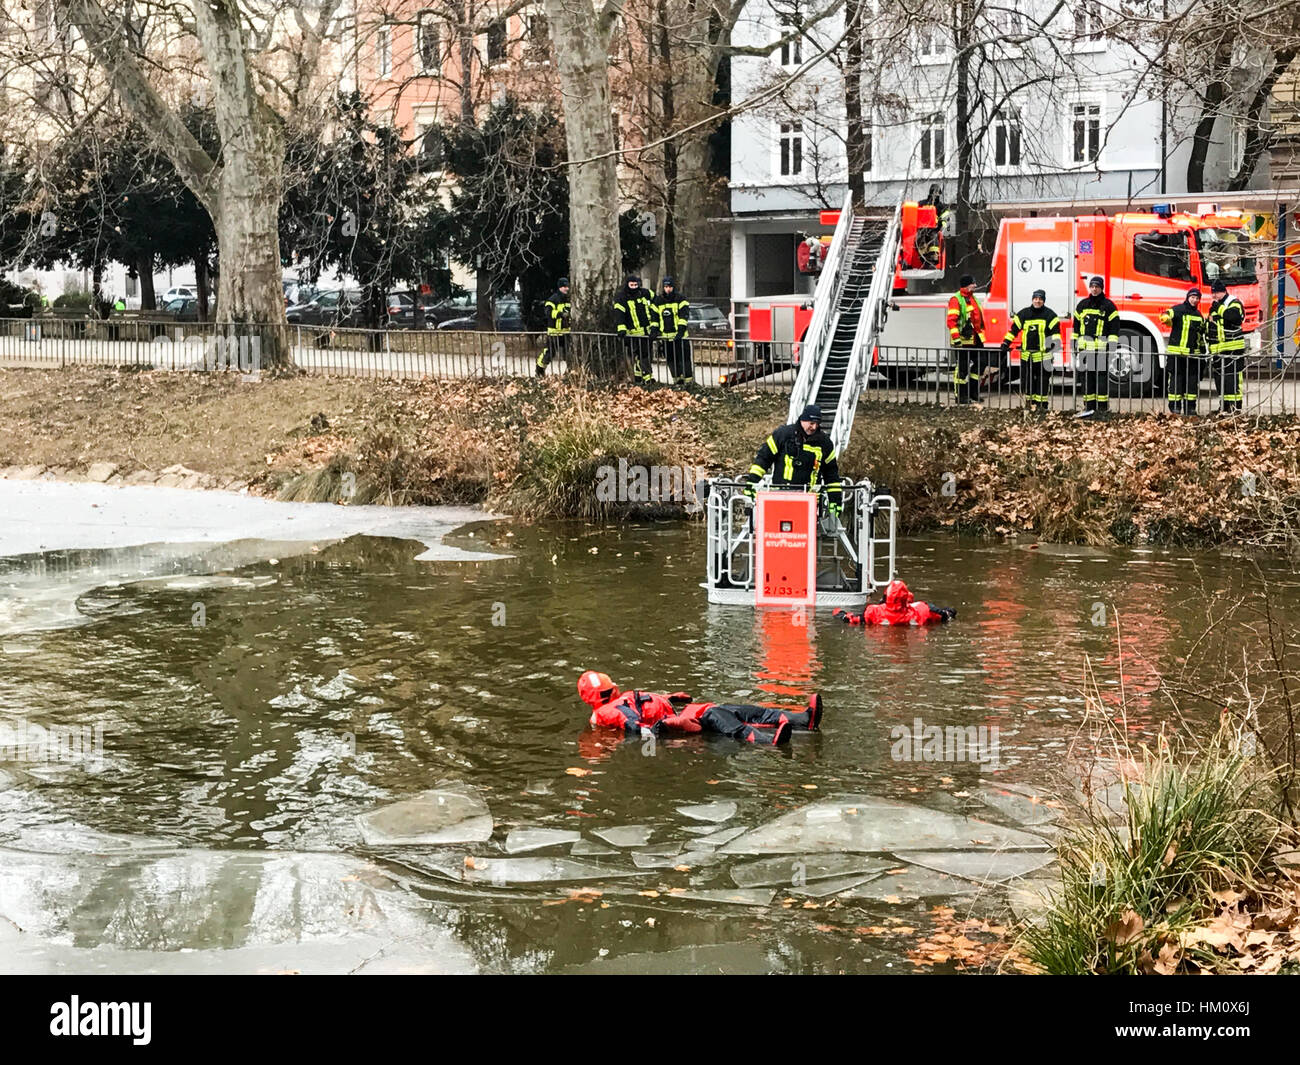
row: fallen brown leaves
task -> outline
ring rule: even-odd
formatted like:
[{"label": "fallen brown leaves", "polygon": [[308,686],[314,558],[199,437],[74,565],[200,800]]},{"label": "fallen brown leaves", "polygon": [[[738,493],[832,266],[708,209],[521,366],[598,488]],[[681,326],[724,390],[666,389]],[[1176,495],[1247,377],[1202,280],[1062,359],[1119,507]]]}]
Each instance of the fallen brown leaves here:
[{"label": "fallen brown leaves", "polygon": [[1008,951],[1007,928],[979,918],[960,918],[952,907],[936,906],[930,910],[934,930],[907,952],[907,957],[915,965],[922,968],[951,963],[959,969],[994,967]]}]

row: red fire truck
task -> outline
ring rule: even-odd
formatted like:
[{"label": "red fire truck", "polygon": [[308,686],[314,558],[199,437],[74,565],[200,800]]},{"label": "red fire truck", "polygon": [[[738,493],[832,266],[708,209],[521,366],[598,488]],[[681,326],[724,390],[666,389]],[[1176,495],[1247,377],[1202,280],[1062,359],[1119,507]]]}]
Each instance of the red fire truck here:
[{"label": "red fire truck", "polygon": [[[1205,203],[1193,211],[1179,211],[1175,205],[1157,205],[1151,211],[1075,217],[1015,217],[1002,219],[987,282],[977,293],[986,318],[986,346],[995,352],[1013,312],[1029,305],[1032,290],[1044,289],[1049,304],[1061,317],[1065,342],[1053,361],[1057,375],[1073,375],[1068,337],[1073,307],[1087,292],[1088,279],[1097,274],[1106,279],[1106,294],[1116,303],[1121,320],[1119,352],[1111,361],[1112,382],[1118,395],[1160,389],[1168,330],[1159,323],[1160,313],[1182,300],[1188,287],[1201,287],[1204,307],[1208,305],[1210,283],[1221,279],[1242,302],[1252,343],[1258,346],[1261,294],[1256,272],[1258,249],[1251,244],[1241,213],[1220,211],[1217,205]],[[895,297],[881,337],[877,366],[886,377],[899,381],[948,368],[948,338],[945,317],[949,291]],[[748,340],[760,356],[765,343],[776,370],[785,350],[797,364],[797,344],[813,315],[811,295],[752,300],[748,306]],[[1014,347],[1004,371],[1019,361]],[[896,277],[896,290],[907,271]],[[909,237],[904,226],[904,251]]]}]

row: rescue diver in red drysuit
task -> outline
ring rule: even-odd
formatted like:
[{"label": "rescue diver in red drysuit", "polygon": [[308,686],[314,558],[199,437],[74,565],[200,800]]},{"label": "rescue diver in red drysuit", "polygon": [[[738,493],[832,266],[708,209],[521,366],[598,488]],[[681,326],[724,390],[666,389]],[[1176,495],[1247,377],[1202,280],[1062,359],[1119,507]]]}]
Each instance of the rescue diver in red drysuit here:
[{"label": "rescue diver in red drysuit", "polygon": [[588,670],[578,679],[578,694],[593,710],[590,719],[591,726],[633,730],[662,728],[694,733],[704,731],[718,733],[749,743],[778,746],[787,743],[794,728],[818,730],[822,715],[822,700],[819,694],[812,697],[807,711],[796,713],[754,705],[693,702],[687,693],[679,692],[668,696],[635,690],[622,693],[606,674]]},{"label": "rescue diver in red drysuit", "polygon": [[862,613],[854,614],[837,609],[832,612],[846,623],[856,625],[921,626],[946,622],[955,618],[957,613],[954,608],[932,607],[925,603],[914,599],[911,592],[903,581],[895,579],[887,587],[883,603],[868,605]]}]

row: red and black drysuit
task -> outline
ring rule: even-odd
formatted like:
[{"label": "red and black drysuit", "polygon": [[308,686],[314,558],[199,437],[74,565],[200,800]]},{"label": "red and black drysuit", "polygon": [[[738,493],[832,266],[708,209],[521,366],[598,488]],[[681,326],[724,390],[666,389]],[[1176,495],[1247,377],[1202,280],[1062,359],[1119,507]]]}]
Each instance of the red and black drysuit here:
[{"label": "red and black drysuit", "polygon": [[[589,722],[594,727],[621,728],[627,731],[637,731],[642,728],[676,730],[686,732],[708,731],[751,743],[770,744],[774,741],[772,731],[785,719],[794,727],[808,729],[812,723],[810,711],[798,713],[756,705],[691,702],[685,693],[675,693],[673,698],[654,693],[632,690],[621,694],[594,709]],[[679,711],[675,703],[686,703]]]},{"label": "red and black drysuit", "polygon": [[868,605],[862,613],[856,614],[837,610],[833,613],[847,623],[856,625],[921,626],[946,622],[957,616],[954,608],[932,607],[926,603],[914,599],[905,583],[900,580],[893,580],[887,588],[884,603]]}]

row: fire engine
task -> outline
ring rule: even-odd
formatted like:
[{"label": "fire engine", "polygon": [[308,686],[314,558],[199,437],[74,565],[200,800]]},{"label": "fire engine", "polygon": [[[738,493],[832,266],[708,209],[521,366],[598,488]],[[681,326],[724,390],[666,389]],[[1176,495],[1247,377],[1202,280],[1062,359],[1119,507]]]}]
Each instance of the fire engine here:
[{"label": "fire engine", "polygon": [[[1160,389],[1167,333],[1158,315],[1181,300],[1192,286],[1202,289],[1202,308],[1209,306],[1209,284],[1221,279],[1242,303],[1251,344],[1258,349],[1261,296],[1256,270],[1257,248],[1252,245],[1243,215],[1205,202],[1194,211],[1180,211],[1175,204],[1155,205],[1151,211],[1074,217],[1009,217],[1001,220],[988,283],[976,292],[986,320],[985,346],[996,351],[1014,311],[1029,305],[1033,290],[1042,289],[1062,321],[1063,345],[1053,358],[1053,369],[1060,377],[1073,374],[1068,338],[1073,308],[1087,293],[1088,278],[1098,275],[1106,279],[1106,293],[1116,304],[1120,317],[1120,343],[1109,367],[1117,392]],[[902,383],[915,376],[947,368],[949,339],[945,322],[948,290],[926,295],[895,295],[881,338],[877,367],[889,380]],[[797,365],[799,341],[813,314],[811,295],[770,297],[748,301],[748,337],[756,357],[751,377]],[[908,211],[917,205],[903,205],[903,235],[895,292],[911,277],[938,277],[942,272],[942,234],[937,269],[919,258],[917,237],[933,219]],[[1017,346],[1002,367],[1008,374],[1020,358]],[[834,225],[839,212],[823,212],[823,225]]]}]

